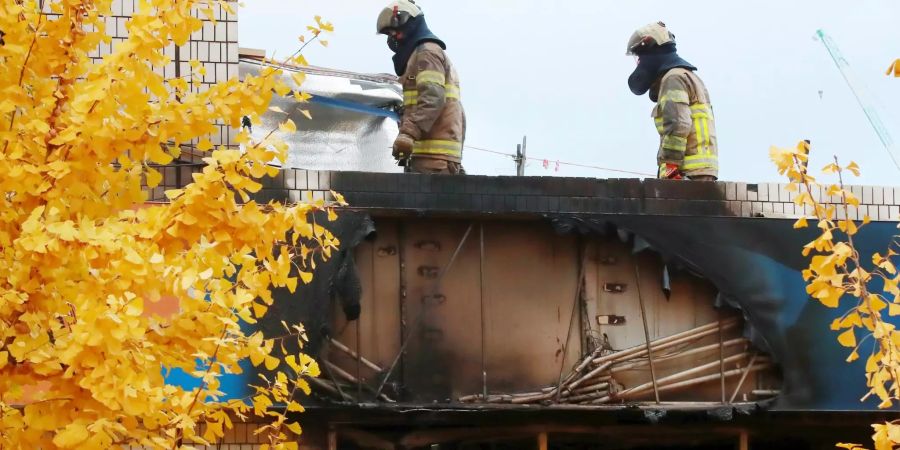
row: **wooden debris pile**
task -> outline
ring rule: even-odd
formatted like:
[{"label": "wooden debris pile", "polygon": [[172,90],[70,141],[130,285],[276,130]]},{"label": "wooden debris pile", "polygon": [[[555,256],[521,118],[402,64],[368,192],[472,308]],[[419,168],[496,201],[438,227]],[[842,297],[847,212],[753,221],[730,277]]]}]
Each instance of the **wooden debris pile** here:
[{"label": "wooden debris pile", "polygon": [[[348,372],[325,358],[322,362],[322,376],[318,378],[306,378],[314,387],[319,394],[324,393],[340,401],[355,402],[364,401],[367,394],[370,399],[376,397],[380,401],[391,403],[397,403],[385,394],[378,392],[363,379]],[[385,372],[380,366],[361,356],[345,345],[334,339],[330,339],[330,347],[338,350],[346,354],[360,366],[375,373],[374,379],[378,379]]]},{"label": "wooden debris pile", "polygon": [[[615,402],[636,401],[654,393],[673,391],[734,377],[741,377],[737,387],[731,398],[732,402],[749,374],[771,368],[771,362],[763,357],[749,354],[749,343],[746,339],[740,338],[694,348],[688,347],[702,339],[740,326],[740,319],[733,318],[702,326],[641,345],[606,354],[600,349],[585,357],[563,378],[558,386],[547,387],[538,392],[504,395],[472,395],[458,399],[463,403],[518,404],[556,404],[599,405]],[[623,372],[643,368],[650,365],[649,353],[652,353],[655,364],[676,360],[689,361],[698,359],[700,355],[712,353],[719,350],[716,360],[637,385],[625,387],[616,377]],[[718,355],[724,355],[725,348],[741,347],[739,353],[720,359]],[[736,367],[726,371],[727,366]]]}]

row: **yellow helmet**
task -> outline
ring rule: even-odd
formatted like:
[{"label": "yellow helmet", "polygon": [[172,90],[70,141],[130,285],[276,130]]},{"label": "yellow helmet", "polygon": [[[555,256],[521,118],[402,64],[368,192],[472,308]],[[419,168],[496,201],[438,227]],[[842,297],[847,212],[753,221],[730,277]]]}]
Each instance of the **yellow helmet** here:
[{"label": "yellow helmet", "polygon": [[380,34],[384,34],[386,29],[391,28],[397,28],[404,24],[411,18],[417,17],[422,14],[422,10],[411,0],[398,0],[392,2],[381,11],[377,19],[377,28],[376,32]]},{"label": "yellow helmet", "polygon": [[676,41],[673,35],[662,21],[646,25],[636,30],[632,35],[628,41],[626,52],[627,55],[632,55],[639,52],[643,48],[648,48],[654,46],[659,46]]}]

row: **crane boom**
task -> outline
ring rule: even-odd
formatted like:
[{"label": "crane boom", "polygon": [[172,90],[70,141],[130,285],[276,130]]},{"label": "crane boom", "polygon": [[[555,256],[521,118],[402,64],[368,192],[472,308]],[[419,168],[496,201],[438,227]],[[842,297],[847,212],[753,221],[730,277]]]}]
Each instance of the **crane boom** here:
[{"label": "crane boom", "polygon": [[848,61],[844,57],[834,40],[824,30],[820,29],[815,33],[828,51],[830,56],[841,73],[843,77],[881,142],[896,167],[900,170],[900,165],[894,155],[894,143],[893,139],[881,120],[876,109],[869,100],[869,96],[862,83],[857,81],[851,68]]}]

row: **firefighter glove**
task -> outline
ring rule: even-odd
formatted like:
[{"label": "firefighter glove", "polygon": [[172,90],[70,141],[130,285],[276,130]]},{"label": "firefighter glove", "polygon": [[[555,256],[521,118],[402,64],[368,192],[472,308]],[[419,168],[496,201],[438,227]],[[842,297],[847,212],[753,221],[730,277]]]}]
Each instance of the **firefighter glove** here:
[{"label": "firefighter glove", "polygon": [[684,177],[682,171],[676,164],[666,163],[660,165],[659,178],[663,179],[682,180]]},{"label": "firefighter glove", "polygon": [[400,133],[393,144],[393,157],[398,160],[406,159],[412,152],[414,141],[412,137],[404,133]]}]

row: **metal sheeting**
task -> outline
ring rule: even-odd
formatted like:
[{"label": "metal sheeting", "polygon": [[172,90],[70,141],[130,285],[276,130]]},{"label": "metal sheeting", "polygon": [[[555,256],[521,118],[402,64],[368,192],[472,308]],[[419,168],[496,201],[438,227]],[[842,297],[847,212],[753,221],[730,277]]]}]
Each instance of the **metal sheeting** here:
[{"label": "metal sheeting", "polygon": [[[270,105],[284,110],[297,126],[298,132],[281,136],[290,146],[286,167],[316,170],[385,172],[402,172],[391,156],[391,146],[398,132],[396,115],[390,108],[402,104],[402,89],[392,76],[366,75],[312,68],[281,67],[284,71],[282,76],[285,83],[295,90],[313,95],[313,99],[307,103],[299,103],[292,96],[282,97],[276,95]],[[262,123],[255,126],[251,135],[254,140],[260,140],[285,120],[286,115],[270,111],[262,117]],[[267,63],[243,58],[240,62],[240,77],[257,74]],[[306,73],[306,79],[301,88],[296,85],[290,75],[296,72]],[[303,109],[310,112],[312,119],[307,119],[302,113]]]}]

